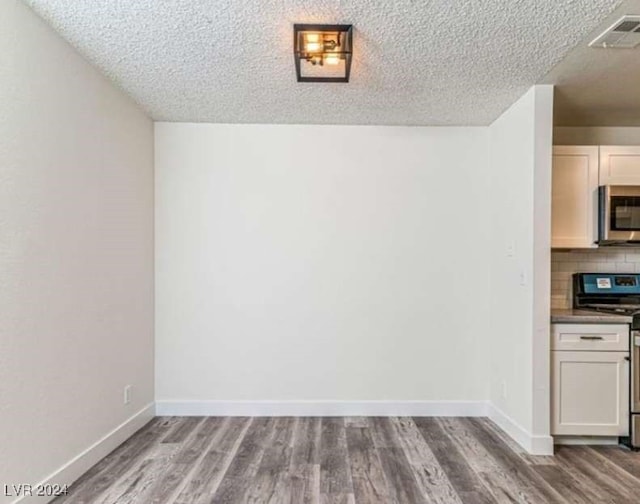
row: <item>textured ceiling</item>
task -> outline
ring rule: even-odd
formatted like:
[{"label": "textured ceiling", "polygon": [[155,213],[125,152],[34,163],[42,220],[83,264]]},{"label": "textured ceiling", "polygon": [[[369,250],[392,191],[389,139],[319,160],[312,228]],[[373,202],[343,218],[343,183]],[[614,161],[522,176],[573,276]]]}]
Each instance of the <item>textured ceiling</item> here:
[{"label": "textured ceiling", "polygon": [[[179,0],[24,0],[158,120],[208,122],[455,125],[481,125],[489,123],[546,73],[614,9],[618,0]],[[353,76],[348,84],[296,83],[292,52],[292,26],[293,22],[351,23],[355,24]]]},{"label": "textured ceiling", "polygon": [[554,120],[556,125],[567,126],[640,126],[640,48],[630,49],[605,49],[588,47],[589,42],[625,14],[640,14],[640,0],[627,0],[596,28],[541,81],[556,84]]}]

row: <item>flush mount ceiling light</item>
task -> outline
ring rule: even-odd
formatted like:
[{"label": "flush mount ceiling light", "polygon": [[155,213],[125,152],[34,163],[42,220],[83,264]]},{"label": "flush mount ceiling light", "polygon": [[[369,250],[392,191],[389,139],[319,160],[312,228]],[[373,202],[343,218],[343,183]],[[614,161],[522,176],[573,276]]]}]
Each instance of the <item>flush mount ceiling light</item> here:
[{"label": "flush mount ceiling light", "polygon": [[349,82],[352,57],[352,25],[294,24],[294,54],[297,78],[298,82]]}]

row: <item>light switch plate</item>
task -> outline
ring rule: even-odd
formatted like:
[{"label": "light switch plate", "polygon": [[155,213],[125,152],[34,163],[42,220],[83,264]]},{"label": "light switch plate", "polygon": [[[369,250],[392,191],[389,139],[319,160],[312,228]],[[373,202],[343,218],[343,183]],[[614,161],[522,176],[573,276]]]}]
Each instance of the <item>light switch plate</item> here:
[{"label": "light switch plate", "polygon": [[507,243],[506,248],[506,253],[507,257],[514,257],[516,249],[515,242],[511,241]]},{"label": "light switch plate", "polygon": [[521,286],[526,286],[527,282],[527,276],[525,271],[521,271],[519,275],[519,281]]}]

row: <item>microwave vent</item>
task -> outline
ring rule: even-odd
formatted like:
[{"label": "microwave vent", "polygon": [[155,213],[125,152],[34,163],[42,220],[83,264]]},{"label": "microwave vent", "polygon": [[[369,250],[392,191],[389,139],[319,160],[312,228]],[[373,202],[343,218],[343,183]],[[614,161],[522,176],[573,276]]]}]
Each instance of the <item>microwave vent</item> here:
[{"label": "microwave vent", "polygon": [[611,48],[634,48],[640,45],[640,15],[625,15],[612,25],[589,44],[590,47]]}]

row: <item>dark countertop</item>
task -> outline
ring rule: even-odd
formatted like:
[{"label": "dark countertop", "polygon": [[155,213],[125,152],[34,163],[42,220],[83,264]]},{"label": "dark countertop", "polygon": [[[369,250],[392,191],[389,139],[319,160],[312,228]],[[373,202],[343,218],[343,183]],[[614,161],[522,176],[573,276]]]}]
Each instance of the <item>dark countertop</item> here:
[{"label": "dark countertop", "polygon": [[581,310],[565,309],[567,310],[551,309],[551,323],[599,323],[622,324],[630,324],[632,320],[632,316],[612,314],[587,310]]}]

